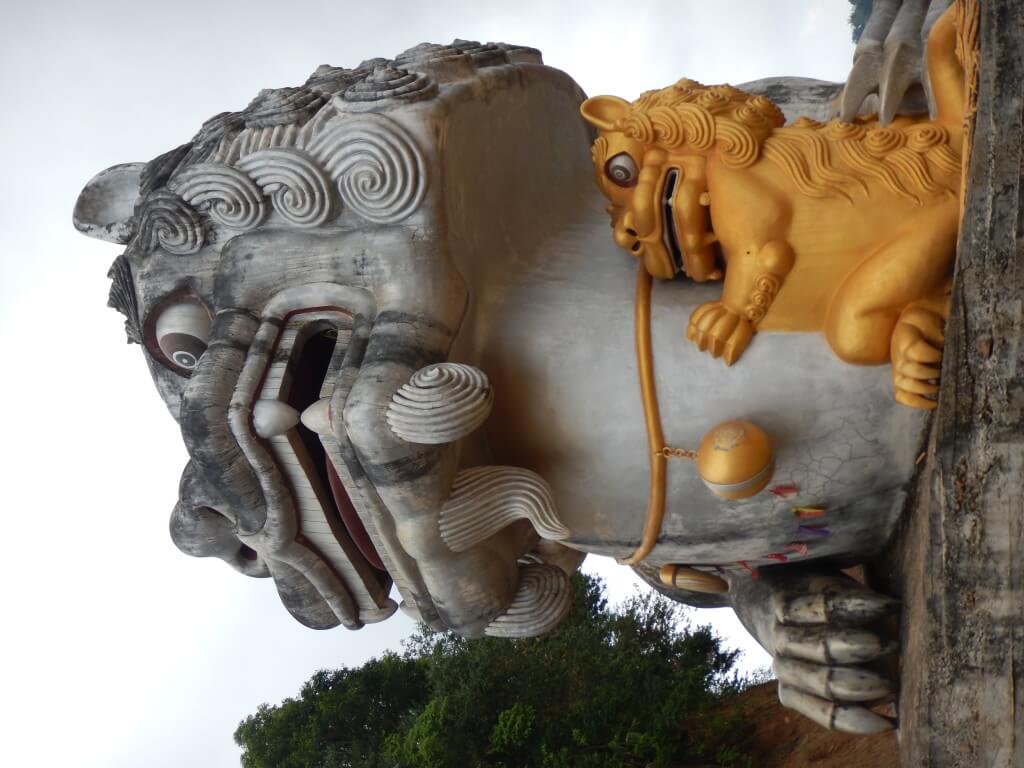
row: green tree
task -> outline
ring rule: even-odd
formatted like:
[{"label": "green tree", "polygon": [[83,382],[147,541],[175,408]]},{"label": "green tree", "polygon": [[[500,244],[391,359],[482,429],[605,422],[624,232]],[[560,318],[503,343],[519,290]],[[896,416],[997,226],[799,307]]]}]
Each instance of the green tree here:
[{"label": "green tree", "polygon": [[732,669],[736,653],[724,651],[709,627],[690,627],[678,605],[653,593],[633,598],[617,611],[608,607],[600,580],[577,575],[573,610],[559,629],[543,637],[518,641],[490,638],[471,640],[421,627],[407,642],[404,657],[390,655],[355,670],[317,673],[298,696],[275,707],[264,705],[240,725],[234,737],[244,750],[245,768],[337,768],[341,766],[404,768],[446,768],[456,766],[567,768],[625,768],[629,766],[673,766],[692,759],[716,760],[723,764],[746,764],[735,747],[737,730],[745,725],[738,715],[721,716],[720,700],[739,686]]},{"label": "green tree", "polygon": [[429,703],[425,662],[416,658],[388,653],[355,669],[319,670],[306,682],[297,699],[290,698],[276,706],[261,704],[256,713],[241,721],[233,736],[243,748],[242,765],[246,768],[370,768],[381,765],[379,757],[387,737]]},{"label": "green tree", "polygon": [[852,38],[855,43],[858,41],[863,33],[866,23],[871,13],[873,4],[872,0],[849,0],[853,7],[850,13],[849,20],[852,30]]}]

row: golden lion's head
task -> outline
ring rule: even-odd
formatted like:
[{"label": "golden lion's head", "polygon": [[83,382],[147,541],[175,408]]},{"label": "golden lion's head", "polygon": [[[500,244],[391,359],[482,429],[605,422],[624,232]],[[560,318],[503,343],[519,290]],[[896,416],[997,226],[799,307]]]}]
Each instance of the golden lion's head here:
[{"label": "golden lion's head", "polygon": [[726,167],[745,168],[757,161],[765,139],[785,121],[781,112],[769,99],[754,96],[727,85],[707,86],[685,79],[664,89],[646,92],[632,104],[611,95],[590,98],[580,107],[584,118],[602,132],[592,148],[599,187],[610,200],[616,242],[641,260],[652,275],[669,279],[682,270],[697,281],[721,278],[707,220],[706,159],[714,154]]},{"label": "golden lion's head", "polygon": [[746,169],[763,159],[775,165],[780,178],[787,179],[795,192],[811,198],[838,197],[852,204],[856,196],[868,197],[871,184],[920,205],[926,196],[954,195],[961,160],[946,129],[923,118],[900,117],[883,127],[872,117],[822,123],[802,117],[786,128],[781,111],[768,98],[751,95],[727,85],[707,86],[685,79],[670,87],[645,93],[632,103],[610,96],[591,97],[580,108],[585,119],[601,131],[592,151],[599,187],[610,200],[615,242],[641,260],[651,275],[668,279],[683,271],[698,282],[722,277],[708,206],[707,181],[709,162],[731,169]]}]

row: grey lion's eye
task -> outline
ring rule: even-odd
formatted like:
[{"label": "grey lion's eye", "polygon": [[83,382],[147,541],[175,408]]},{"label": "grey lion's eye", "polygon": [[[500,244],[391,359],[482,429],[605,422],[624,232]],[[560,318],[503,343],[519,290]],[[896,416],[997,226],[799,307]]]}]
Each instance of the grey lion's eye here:
[{"label": "grey lion's eye", "polygon": [[198,358],[195,353],[183,349],[179,349],[172,354],[171,358],[174,362],[182,367],[190,370],[194,368],[198,361]]},{"label": "grey lion's eye", "polygon": [[608,178],[614,183],[619,186],[628,187],[635,185],[638,177],[638,171],[636,163],[628,153],[623,152],[616,155],[606,162],[605,171]]},{"label": "grey lion's eye", "polygon": [[184,298],[163,308],[155,323],[155,333],[157,344],[164,355],[176,366],[187,371],[193,371],[206,348],[210,329],[210,315],[204,306],[193,298]]}]

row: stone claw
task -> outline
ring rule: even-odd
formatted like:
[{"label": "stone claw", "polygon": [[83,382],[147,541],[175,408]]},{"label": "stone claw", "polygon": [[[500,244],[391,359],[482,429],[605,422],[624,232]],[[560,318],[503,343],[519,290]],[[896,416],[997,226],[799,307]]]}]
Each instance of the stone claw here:
[{"label": "stone claw", "polygon": [[880,43],[868,44],[866,40],[864,46],[858,45],[858,50],[851,70],[840,98],[839,113],[841,121],[851,122],[855,119],[868,96],[877,92],[882,60],[882,48]]},{"label": "stone claw", "polygon": [[836,583],[824,587],[821,591],[803,594],[778,593],[772,598],[776,621],[783,625],[796,626],[816,625],[849,626],[862,625],[876,621],[899,610],[900,602],[893,598],[874,592],[855,583],[847,584]]},{"label": "stone claw", "polygon": [[875,0],[871,13],[854,54],[854,61],[840,100],[838,112],[842,120],[851,121],[867,110],[872,97],[877,94],[879,121],[883,125],[887,125],[900,113],[910,114],[922,112],[931,107],[924,53],[925,41],[933,23],[947,5],[949,0]]},{"label": "stone claw", "polygon": [[887,125],[892,121],[905,97],[914,85],[920,85],[922,56],[921,46],[901,41],[890,47],[887,42],[884,61],[881,68],[879,94],[879,120],[882,125]]},{"label": "stone claw", "polygon": [[[925,18],[921,33],[921,38],[926,47],[931,30],[935,23],[948,8],[954,0],[931,0]],[[922,84],[931,119],[935,119],[938,114],[930,82],[928,66],[922,66]]]},{"label": "stone claw", "polygon": [[864,667],[852,666],[846,667],[826,666],[785,658],[776,658],[773,663],[773,670],[780,683],[803,691],[833,702],[863,702],[884,699],[892,695],[894,691],[893,684],[881,675]]},{"label": "stone claw", "polygon": [[895,642],[884,640],[872,631],[861,629],[836,629],[820,626],[777,626],[775,634],[776,653],[781,656],[827,665],[837,664],[841,665],[866,663],[895,652],[899,648]]},{"label": "stone claw", "polygon": [[864,703],[885,701],[894,694],[895,684],[866,665],[898,650],[898,644],[866,628],[898,610],[900,603],[836,572],[819,572],[803,577],[795,576],[777,582],[766,602],[773,615],[771,638],[768,644],[773,656],[773,669],[779,681],[779,696],[781,702],[827,728],[860,734],[878,733],[895,727],[892,721],[867,709]]},{"label": "stone claw", "polygon": [[855,734],[868,735],[892,730],[895,726],[893,721],[856,704],[840,704],[820,698],[779,681],[779,699],[782,704],[797,711],[826,728]]}]

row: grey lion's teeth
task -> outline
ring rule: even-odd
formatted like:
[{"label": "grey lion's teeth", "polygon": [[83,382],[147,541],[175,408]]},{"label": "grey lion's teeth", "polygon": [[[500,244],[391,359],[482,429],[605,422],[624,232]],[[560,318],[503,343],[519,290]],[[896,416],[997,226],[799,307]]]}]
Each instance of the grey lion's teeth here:
[{"label": "grey lion's teeth", "polygon": [[282,434],[295,426],[299,421],[299,414],[294,408],[279,400],[273,399],[262,399],[257,401],[253,409],[253,424],[256,434],[260,437],[266,439]]},{"label": "grey lion's teeth", "polygon": [[302,413],[300,418],[303,425],[318,435],[327,436],[333,435],[330,422],[330,398],[322,398],[305,409]]}]

